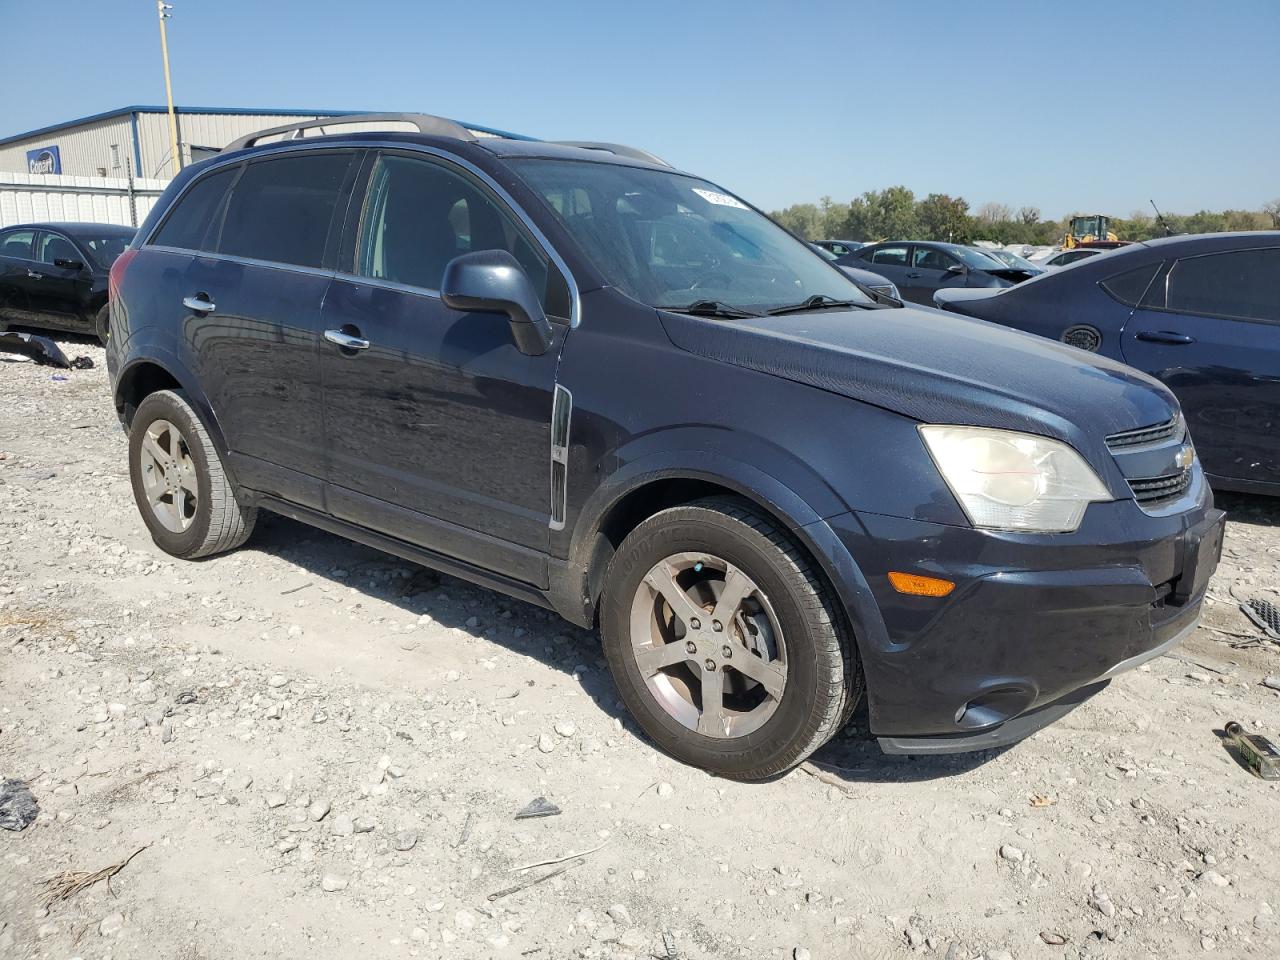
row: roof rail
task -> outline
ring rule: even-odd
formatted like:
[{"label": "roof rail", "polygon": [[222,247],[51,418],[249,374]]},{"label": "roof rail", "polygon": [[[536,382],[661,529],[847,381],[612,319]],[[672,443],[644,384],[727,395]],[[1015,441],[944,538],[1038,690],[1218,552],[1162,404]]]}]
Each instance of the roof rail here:
[{"label": "roof rail", "polygon": [[421,134],[446,137],[467,141],[475,141],[483,136],[509,136],[486,128],[471,128],[452,120],[436,116],[416,113],[373,113],[332,116],[294,122],[266,129],[238,138],[226,146],[223,152],[229,152],[253,146],[264,138],[282,134],[290,134],[286,139],[302,139],[305,130],[361,123],[377,123],[400,122],[412,124]]},{"label": "roof rail", "polygon": [[673,166],[661,158],[645,150],[614,143],[590,141],[550,141],[557,145],[609,152],[618,156],[652,163],[668,167]]}]

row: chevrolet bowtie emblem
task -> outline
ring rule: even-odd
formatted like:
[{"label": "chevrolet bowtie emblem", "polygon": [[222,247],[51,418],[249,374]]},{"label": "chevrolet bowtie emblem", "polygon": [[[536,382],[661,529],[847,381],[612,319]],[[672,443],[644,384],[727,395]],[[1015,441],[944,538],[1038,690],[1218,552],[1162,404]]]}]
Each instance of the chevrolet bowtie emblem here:
[{"label": "chevrolet bowtie emblem", "polygon": [[1176,463],[1180,470],[1188,470],[1194,462],[1195,458],[1194,448],[1188,444],[1181,447],[1176,456]]}]

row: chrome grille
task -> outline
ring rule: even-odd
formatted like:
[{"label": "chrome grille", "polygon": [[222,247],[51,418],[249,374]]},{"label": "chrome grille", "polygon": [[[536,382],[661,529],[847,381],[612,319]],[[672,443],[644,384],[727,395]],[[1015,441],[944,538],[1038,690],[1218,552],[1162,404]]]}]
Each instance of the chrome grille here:
[{"label": "chrome grille", "polygon": [[1191,471],[1187,469],[1178,473],[1153,478],[1129,479],[1128,483],[1137,501],[1147,506],[1155,506],[1178,498],[1185,492],[1191,481]]},{"label": "chrome grille", "polygon": [[1110,451],[1115,452],[1138,446],[1161,442],[1175,436],[1183,429],[1181,416],[1175,418],[1163,424],[1126,431],[1110,435],[1104,439]]}]

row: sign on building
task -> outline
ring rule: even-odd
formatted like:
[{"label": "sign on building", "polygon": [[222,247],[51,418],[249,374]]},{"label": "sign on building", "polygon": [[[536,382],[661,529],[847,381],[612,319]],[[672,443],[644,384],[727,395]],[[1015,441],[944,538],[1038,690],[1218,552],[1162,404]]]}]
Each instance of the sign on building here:
[{"label": "sign on building", "polygon": [[61,174],[61,165],[59,149],[56,145],[26,151],[29,174]]}]

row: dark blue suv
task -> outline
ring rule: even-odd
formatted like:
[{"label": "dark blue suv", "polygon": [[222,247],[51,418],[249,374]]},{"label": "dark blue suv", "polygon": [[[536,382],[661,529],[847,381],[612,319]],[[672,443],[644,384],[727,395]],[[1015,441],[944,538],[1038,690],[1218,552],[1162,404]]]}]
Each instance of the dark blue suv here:
[{"label": "dark blue suv", "polygon": [[1171,647],[1195,625],[1223,531],[1174,398],[1162,384],[1121,364],[985,323],[872,299],[837,268],[735,195],[631,147],[527,141],[431,117],[358,118],[365,131],[308,136],[311,124],[265,132],[179,174],[113,270],[109,363],[137,504],[158,546],[189,559],[235,548],[250,535],[259,509],[274,511],[551,608],[576,624],[597,627],[623,699],[649,737],[674,756],[734,778],[762,779],[790,769],[840,729],[865,691],[872,731],[889,752],[954,752],[1011,743],[1067,712],[1119,672]]}]

